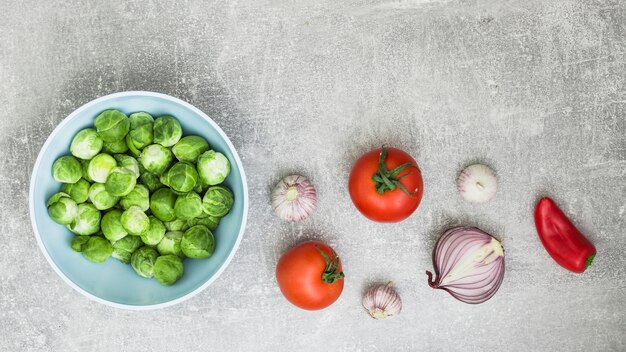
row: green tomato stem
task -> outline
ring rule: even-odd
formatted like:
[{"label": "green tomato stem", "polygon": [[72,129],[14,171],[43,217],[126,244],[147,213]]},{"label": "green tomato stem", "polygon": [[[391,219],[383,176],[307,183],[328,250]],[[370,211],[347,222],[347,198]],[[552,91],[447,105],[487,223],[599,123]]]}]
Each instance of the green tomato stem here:
[{"label": "green tomato stem", "polygon": [[411,197],[415,195],[418,190],[417,189],[411,194],[400,182],[401,179],[412,173],[412,171],[398,177],[399,173],[409,167],[417,167],[417,165],[410,163],[403,164],[397,167],[392,170],[388,170],[385,161],[387,154],[387,149],[383,147],[380,155],[378,172],[372,176],[377,193],[382,194],[388,191],[392,191],[397,188],[401,189],[404,193]]}]

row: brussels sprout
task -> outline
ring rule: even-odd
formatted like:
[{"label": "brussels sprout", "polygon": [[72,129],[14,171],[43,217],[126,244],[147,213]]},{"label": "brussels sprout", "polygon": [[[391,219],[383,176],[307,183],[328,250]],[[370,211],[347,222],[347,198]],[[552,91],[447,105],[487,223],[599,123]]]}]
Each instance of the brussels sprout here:
[{"label": "brussels sprout", "polygon": [[152,173],[146,171],[140,175],[139,182],[144,185],[148,188],[150,192],[153,192],[163,187],[164,186],[160,181],[158,176]]},{"label": "brussels sprout", "polygon": [[104,210],[112,208],[116,205],[120,198],[116,196],[111,195],[106,189],[105,185],[101,183],[93,183],[89,189],[89,199],[94,206],[99,210]]},{"label": "brussels sprout", "polygon": [[174,145],[179,141],[182,136],[182,128],[180,124],[177,119],[172,116],[165,115],[167,116],[162,116],[156,119],[153,126],[154,142],[161,145],[165,147],[170,147]]},{"label": "brussels sprout", "polygon": [[105,185],[106,189],[111,195],[118,196],[124,196],[128,194],[135,188],[136,182],[136,178],[134,173],[128,169],[123,167],[114,167],[111,171],[106,181]]},{"label": "brussels sprout", "polygon": [[60,224],[65,225],[72,223],[76,217],[78,213],[78,208],[76,203],[67,193],[59,192],[54,195],[49,199],[47,203],[48,213],[51,219],[56,222]]},{"label": "brussels sprout", "polygon": [[82,176],[83,171],[82,166],[78,159],[73,156],[62,156],[53,163],[52,170],[53,177],[57,182],[66,183],[75,183],[79,181]]},{"label": "brussels sprout", "polygon": [[182,259],[184,255],[181,248],[181,243],[183,232],[179,231],[171,231],[166,233],[162,240],[161,240],[157,246],[157,249],[161,255],[169,255],[167,254],[175,255]]},{"label": "brussels sprout", "polygon": [[90,183],[92,183],[94,182],[88,174],[88,168],[90,161],[91,160],[87,160],[79,159],[80,164],[81,162],[82,170],[82,178],[86,180]]},{"label": "brussels sprout", "polygon": [[215,248],[215,241],[213,235],[207,227],[202,225],[197,225],[188,229],[183,235],[181,242],[181,250],[189,258],[201,259],[206,258],[212,255]]},{"label": "brussels sprout", "polygon": [[94,129],[90,128],[86,128],[78,132],[74,137],[71,143],[70,148],[70,153],[76,157],[82,159],[91,159],[100,152],[103,146],[103,142]]},{"label": "brussels sprout", "polygon": [[105,183],[110,173],[117,165],[116,160],[110,155],[102,153],[95,156],[89,163],[87,169],[87,173],[90,179],[96,182],[101,183]]},{"label": "brussels sprout", "polygon": [[88,199],[90,184],[88,181],[82,178],[75,183],[71,184],[62,184],[61,191],[68,194],[76,203],[84,203]]},{"label": "brussels sprout", "polygon": [[132,191],[121,199],[120,204],[124,209],[128,209],[131,206],[137,206],[144,212],[148,210],[150,202],[149,191],[147,187],[138,183]]},{"label": "brussels sprout", "polygon": [[104,142],[103,145],[102,152],[110,154],[114,154],[125,153],[127,152],[129,148],[124,138],[121,140],[110,142]]},{"label": "brussels sprout", "polygon": [[230,164],[227,158],[221,153],[210,150],[199,156],[197,163],[197,168],[200,179],[207,185],[216,185],[222,183],[229,174],[230,172]]},{"label": "brussels sprout", "polygon": [[137,148],[135,147],[134,143],[131,138],[130,135],[127,135],[125,139],[125,142],[127,146],[128,150],[128,154],[130,154],[135,157],[138,158],[142,152]]},{"label": "brussels sprout", "polygon": [[143,112],[137,112],[139,113],[134,113],[129,116],[130,124],[129,139],[133,146],[137,149],[142,149],[153,142],[153,125],[154,119],[150,114]]},{"label": "brussels sprout", "polygon": [[203,198],[203,208],[204,212],[211,216],[222,217],[226,215],[230,210],[233,204],[234,200],[232,192],[228,188],[221,186],[213,186],[207,190]]},{"label": "brussels sprout", "polygon": [[131,255],[139,248],[143,245],[141,238],[137,236],[127,236],[115,242],[112,244],[113,250],[112,257],[113,257],[123,263],[128,264],[130,263]]},{"label": "brussels sprout", "polygon": [[79,235],[91,235],[97,233],[100,229],[100,225],[101,215],[99,210],[92,204],[86,203],[77,205],[77,213],[75,218],[73,222],[65,226],[72,232]]},{"label": "brussels sprout", "polygon": [[187,225],[187,221],[180,219],[175,219],[175,220],[164,222],[165,228],[166,226],[167,231],[184,231],[188,229],[190,227]]},{"label": "brussels sprout", "polygon": [[140,248],[133,253],[131,257],[131,265],[137,274],[143,277],[148,278],[153,278],[153,267],[157,258],[159,255],[154,249],[150,247],[145,246]]},{"label": "brussels sprout", "polygon": [[204,217],[198,217],[191,219],[187,221],[187,225],[190,227],[197,225],[203,225],[207,227],[210,231],[214,231],[218,226],[219,224],[220,218],[206,215],[208,216]]},{"label": "brussels sprout", "polygon": [[174,191],[185,193],[194,189],[198,179],[198,175],[196,169],[192,164],[185,162],[178,162],[171,167],[168,171],[161,176],[160,181],[164,184],[168,186]]},{"label": "brussels sprout", "polygon": [[160,220],[153,216],[149,216],[150,224],[149,229],[145,232],[141,234],[141,240],[147,245],[152,246],[156,246],[161,241],[164,236],[166,232],[166,228]]},{"label": "brussels sprout", "polygon": [[199,136],[187,136],[180,139],[172,148],[173,153],[179,161],[184,161],[188,162],[195,163],[200,155],[209,149],[209,145],[207,141],[203,138]]},{"label": "brussels sprout", "polygon": [[118,241],[127,236],[128,234],[127,230],[123,226],[121,221],[122,211],[115,209],[106,213],[102,218],[101,225],[101,229],[104,235],[109,241],[113,242]]},{"label": "brussels sprout", "polygon": [[132,235],[139,236],[150,228],[150,221],[148,217],[139,207],[135,206],[131,206],[121,214],[121,223],[124,228],[128,233]]},{"label": "brussels sprout", "polygon": [[126,168],[133,172],[137,179],[140,175],[139,164],[137,160],[131,156],[124,154],[115,154],[113,156],[117,162],[118,166]]},{"label": "brussels sprout", "polygon": [[203,212],[203,205],[201,197],[197,193],[193,192],[188,193],[178,197],[175,203],[175,213],[177,218],[183,220],[188,220],[200,216]]},{"label": "brussels sprout", "polygon": [[173,221],[176,217],[174,208],[177,197],[170,189],[166,188],[161,188],[152,194],[150,201],[150,209],[155,217],[162,221]]},{"label": "brussels sprout", "polygon": [[130,128],[130,122],[125,114],[117,110],[105,110],[97,116],[94,122],[98,134],[104,142],[112,142],[124,139]]},{"label": "brussels sprout", "polygon": [[172,154],[170,150],[160,145],[156,144],[153,144],[146,147],[141,154],[139,160],[143,167],[149,172],[159,175],[166,171],[171,163],[173,159]]},{"label": "brussels sprout", "polygon": [[183,266],[182,262],[180,258],[174,255],[162,255],[156,259],[153,270],[155,279],[164,285],[172,285],[182,277],[183,273]]},{"label": "brussels sprout", "polygon": [[88,242],[91,237],[92,236],[86,236],[78,235],[80,236],[75,236],[72,241],[70,247],[76,252],[82,252],[83,250],[84,245]]},{"label": "brussels sprout", "polygon": [[111,256],[113,249],[111,243],[107,240],[102,237],[98,236],[89,236],[89,240],[82,245],[82,253],[85,258],[92,262],[101,263],[107,260]]}]

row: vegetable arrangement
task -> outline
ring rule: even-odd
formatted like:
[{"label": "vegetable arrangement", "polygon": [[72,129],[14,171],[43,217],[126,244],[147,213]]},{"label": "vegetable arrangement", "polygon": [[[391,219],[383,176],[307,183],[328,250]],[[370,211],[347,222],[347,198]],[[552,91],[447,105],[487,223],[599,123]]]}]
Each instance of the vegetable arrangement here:
[{"label": "vegetable arrangement", "polygon": [[[453,227],[444,232],[433,249],[433,259],[434,273],[426,271],[429,287],[446,291],[459,301],[469,304],[479,304],[487,301],[495,295],[504,280],[505,266],[505,252],[501,242],[478,227]],[[376,222],[395,222],[404,220],[416,210],[422,198],[423,187],[420,169],[412,157],[400,149],[383,147],[366,153],[355,162],[349,177],[349,193],[356,208],[366,217]],[[344,276],[339,258],[331,248],[321,242],[309,241],[297,245],[286,252],[277,263],[276,276],[279,287],[286,299],[297,307],[308,310],[323,309],[337,300],[343,290]],[[549,253],[560,265],[573,272],[581,273],[592,263],[596,252],[595,248],[575,227],[550,198],[542,198],[535,209],[535,220],[540,239]],[[272,208],[281,219],[289,221],[302,221],[312,214],[316,203],[316,190],[305,176],[291,175],[278,182],[272,194]],[[457,180],[458,191],[466,201],[479,204],[487,202],[494,198],[497,192],[497,179],[494,171],[483,164],[473,164],[463,169]],[[398,315],[402,308],[402,300],[390,283],[386,285],[377,285],[368,289],[362,299],[362,305],[371,317],[378,320],[385,320]]]},{"label": "vegetable arrangement", "polygon": [[138,112],[127,116],[118,110],[106,110],[99,114],[94,121],[95,128],[86,128],[76,134],[70,144],[70,155],[60,157],[52,165],[52,175],[55,180],[62,183],[61,190],[47,201],[49,217],[56,222],[65,226],[76,235],[71,243],[71,248],[92,262],[101,263],[112,257],[131,266],[139,276],[155,279],[165,285],[172,285],[183,276],[183,258],[203,259],[212,256],[216,245],[212,231],[218,227],[220,219],[228,214],[234,202],[233,192],[221,184],[230,173],[230,163],[223,154],[211,150],[208,142],[200,136],[183,136],[182,127],[175,117],[166,115],[155,119],[147,112]]}]

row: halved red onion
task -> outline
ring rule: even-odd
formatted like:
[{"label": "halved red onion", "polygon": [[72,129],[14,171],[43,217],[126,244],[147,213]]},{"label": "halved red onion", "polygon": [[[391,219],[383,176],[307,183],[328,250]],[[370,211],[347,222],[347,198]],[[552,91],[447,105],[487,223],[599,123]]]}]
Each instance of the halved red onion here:
[{"label": "halved red onion", "polygon": [[426,271],[429,287],[445,290],[458,300],[470,304],[477,304],[485,302],[494,295],[502,283],[505,269],[504,258],[504,249],[499,241],[487,233],[475,227],[456,227],[446,231],[437,242],[433,252],[433,262],[435,274],[434,280],[430,271]]}]

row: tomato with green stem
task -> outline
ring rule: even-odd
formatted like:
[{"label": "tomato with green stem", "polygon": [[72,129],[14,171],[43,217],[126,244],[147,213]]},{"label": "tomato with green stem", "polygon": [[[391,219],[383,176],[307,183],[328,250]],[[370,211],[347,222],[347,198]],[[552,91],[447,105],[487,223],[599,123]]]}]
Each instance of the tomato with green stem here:
[{"label": "tomato with green stem", "polygon": [[396,222],[404,220],[414,212],[420,204],[423,193],[423,182],[420,170],[414,158],[400,149],[383,147],[366,153],[356,161],[351,171],[349,179],[349,192],[352,200],[357,209],[366,217],[376,222]]},{"label": "tomato with green stem", "polygon": [[282,255],[276,267],[276,276],[280,290],[287,300],[298,307],[307,310],[319,310],[327,307],[336,301],[342,293],[344,282],[344,276],[340,259],[331,247],[319,241],[306,241],[295,246]]}]

